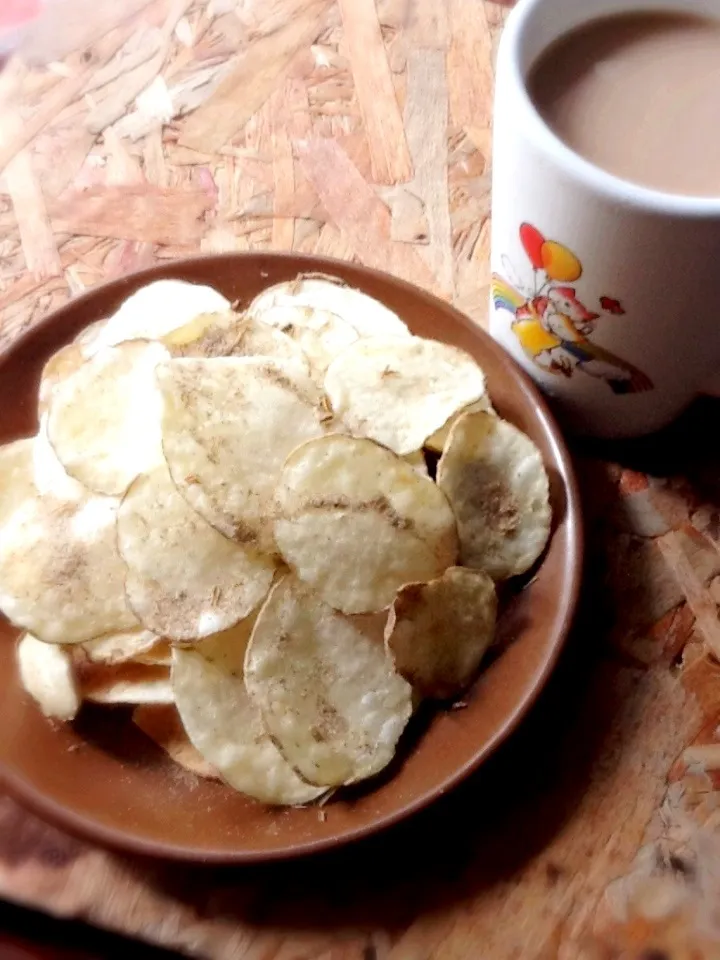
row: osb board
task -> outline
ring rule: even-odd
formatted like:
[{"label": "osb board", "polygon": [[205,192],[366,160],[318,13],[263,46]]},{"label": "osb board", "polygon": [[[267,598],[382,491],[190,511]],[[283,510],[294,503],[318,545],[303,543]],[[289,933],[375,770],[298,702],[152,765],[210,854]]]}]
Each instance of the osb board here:
[{"label": "osb board", "polygon": [[[466,786],[425,814],[370,843],[310,861],[245,870],[204,870],[145,863],[108,853],[62,835],[0,797],[0,894],[62,916],[73,916],[202,957],[244,960],[650,960],[720,958],[720,664],[720,481],[711,443],[718,408],[705,408],[657,450],[634,445],[635,470],[578,450],[578,464],[587,501],[590,549],[583,609],[568,655],[539,705],[514,741]],[[90,285],[154,262],[195,252],[276,247],[327,253],[382,266],[449,297],[481,323],[484,319],[488,275],[491,64],[506,7],[476,0],[319,0],[132,0],[83,48],[41,70],[11,63],[0,77],[0,343],[9,341],[51,309]]]},{"label": "osb board", "polygon": [[12,61],[0,78],[0,345],[74,294],[105,279],[161,260],[193,253],[264,248],[316,251],[380,266],[439,292],[482,321],[486,302],[489,195],[488,166],[492,52],[508,7],[460,0],[292,0],[133,0],[131,17],[120,3],[100,40],[40,70]]}]

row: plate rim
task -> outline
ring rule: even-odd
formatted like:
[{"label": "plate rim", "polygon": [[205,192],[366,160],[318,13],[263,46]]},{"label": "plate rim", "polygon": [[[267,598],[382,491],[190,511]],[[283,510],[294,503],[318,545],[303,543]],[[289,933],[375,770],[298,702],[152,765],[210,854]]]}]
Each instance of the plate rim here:
[{"label": "plate rim", "polygon": [[215,865],[248,864],[288,860],[336,849],[374,835],[416,814],[467,780],[515,731],[539,697],[557,663],[568,638],[578,607],[582,578],[585,539],[580,494],[572,457],[557,421],[544,397],[523,369],[484,329],[452,304],[418,286],[386,272],[357,263],[324,256],[283,251],[238,251],[187,257],[160,263],[92,287],[54,310],[0,349],[0,370],[29,341],[46,333],[64,314],[73,314],[108,289],[122,294],[124,287],[141,285],[143,279],[181,278],[182,270],[219,261],[256,262],[264,260],[303,261],[318,265],[318,273],[332,274],[333,270],[349,271],[359,276],[373,276],[451,314],[456,322],[469,329],[512,366],[540,415],[563,479],[566,496],[565,511],[568,545],[563,558],[565,603],[554,644],[524,694],[484,746],[442,782],[398,806],[395,810],[338,834],[269,849],[205,849],[138,836],[79,813],[42,793],[17,771],[0,759],[0,786],[28,810],[79,839],[94,842],[116,851],[179,862]]}]

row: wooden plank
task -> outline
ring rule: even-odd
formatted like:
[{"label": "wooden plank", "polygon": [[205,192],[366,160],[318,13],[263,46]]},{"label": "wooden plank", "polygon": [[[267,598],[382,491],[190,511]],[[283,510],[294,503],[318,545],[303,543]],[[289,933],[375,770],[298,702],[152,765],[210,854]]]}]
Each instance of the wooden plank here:
[{"label": "wooden plank", "polygon": [[92,133],[99,133],[122,116],[129,105],[145,90],[158,75],[167,57],[175,28],[194,0],[173,0],[157,39],[157,51],[149,61],[141,64],[132,72],[118,78],[111,91],[96,108],[91,111],[85,122],[87,129]]},{"label": "wooden plank", "polygon": [[259,38],[244,54],[238,64],[206,102],[183,122],[179,140],[186,147],[207,152],[217,150],[231,140],[257,110],[264,104],[296,55],[320,35],[324,27],[324,17],[332,0],[286,0],[282,8],[285,21],[272,32]]},{"label": "wooden plank", "polygon": [[446,0],[413,0],[409,4],[404,32],[406,41],[412,49],[435,49],[446,50],[449,42],[449,30],[447,5]]},{"label": "wooden plank", "polygon": [[127,19],[127,15],[124,11],[119,18],[122,25],[105,36],[89,54],[82,69],[75,72],[51,88],[43,97],[33,113],[26,119],[21,119],[11,99],[7,97],[0,103],[0,173],[17,152],[27,146],[60,115],[65,108],[75,101],[93,80],[96,70],[108,62],[121,48],[133,31],[135,25]]},{"label": "wooden plank", "polygon": [[161,129],[156,129],[147,136],[143,149],[143,169],[147,181],[161,187],[168,187],[168,172],[163,143]]},{"label": "wooden plank", "polygon": [[62,82],[45,97],[41,105],[27,121],[23,121],[14,109],[7,105],[0,106],[0,173],[14,156],[34,140],[36,136],[50,124],[62,110],[80,94],[91,74],[89,67],[87,70]]},{"label": "wooden plank", "polygon": [[478,130],[489,129],[493,90],[493,78],[491,58],[492,39],[488,24],[485,5],[477,0],[447,0],[448,6],[451,36],[447,59],[448,67],[450,112],[452,123],[458,127],[472,127]]},{"label": "wooden plank", "polygon": [[297,81],[289,81],[270,97],[270,140],[274,188],[273,193],[273,216],[271,238],[272,249],[283,250],[292,250],[294,245],[294,218],[282,215],[282,207],[293,202],[295,191],[295,168],[289,124],[290,109],[286,101],[288,94],[292,95]]},{"label": "wooden plank", "polygon": [[143,185],[146,181],[140,165],[139,159],[130,153],[124,141],[120,139],[113,130],[109,129],[105,133],[103,140],[106,151],[106,162],[104,170],[104,181],[107,186],[126,185]]},{"label": "wooden plank", "polygon": [[369,146],[373,179],[378,183],[394,184],[409,180],[412,175],[412,164],[375,6],[374,0],[339,0],[354,80]]},{"label": "wooden plank", "polygon": [[683,547],[681,539],[676,531],[672,531],[657,539],[658,546],[677,580],[696,619],[696,626],[709,649],[720,660],[720,623],[717,606],[709,594],[701,578],[688,557]]},{"label": "wooden plank", "polygon": [[351,247],[358,259],[367,265],[388,271],[411,281],[433,289],[437,286],[435,278],[418,253],[412,246],[391,241],[391,214],[340,146],[334,141],[327,139],[313,139],[306,141],[298,141],[296,146],[303,170],[318,194],[329,216]]},{"label": "wooden plank", "polygon": [[92,188],[70,196],[52,210],[53,227],[59,232],[142,241],[161,244],[191,243],[200,240],[203,234],[202,215],[213,205],[213,201],[206,191],[154,187],[150,185],[137,186],[133,185]]},{"label": "wooden plank", "polygon": [[151,0],[125,0],[119,5],[116,0],[73,0],[60,4],[48,4],[40,17],[27,32],[23,44],[23,55],[29,63],[38,65],[60,60],[76,51],[85,49],[132,18],[137,17]]},{"label": "wooden plank", "polygon": [[17,218],[23,252],[27,268],[34,278],[39,280],[58,275],[61,270],[60,257],[47,212],[44,198],[33,168],[32,160],[26,148],[17,153],[6,169],[5,178]]},{"label": "wooden plank", "polygon": [[450,212],[448,194],[448,154],[447,150],[448,116],[447,88],[444,53],[440,50],[422,49],[411,52],[407,61],[407,85],[405,115],[405,123],[414,169],[413,189],[423,202],[428,226],[428,246],[422,251],[437,279],[439,292],[450,299],[454,294]]}]

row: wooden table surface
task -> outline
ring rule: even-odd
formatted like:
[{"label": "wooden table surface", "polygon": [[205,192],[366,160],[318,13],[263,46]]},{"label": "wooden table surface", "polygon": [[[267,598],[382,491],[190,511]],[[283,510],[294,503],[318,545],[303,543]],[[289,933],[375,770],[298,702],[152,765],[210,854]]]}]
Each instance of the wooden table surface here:
[{"label": "wooden table surface", "polygon": [[[582,610],[566,655],[542,699],[514,739],[466,785],[425,813],[380,837],[332,855],[262,869],[193,869],[120,857],[59,833],[0,796],[0,896],[57,916],[75,918],[192,955],[222,960],[700,960],[720,957],[720,455],[715,437],[719,406],[707,400],[660,440],[612,447],[575,444],[576,461],[585,497],[590,546]],[[76,24],[75,50],[66,55],[58,34],[49,31],[51,65],[29,69],[12,60],[0,78],[0,343],[9,341],[51,309],[91,285],[149,264],[191,253],[266,248],[320,252],[383,267],[451,299],[480,323],[485,321],[488,280],[490,115],[493,55],[508,7],[470,0],[128,0],[122,4],[98,4],[106,22]]]}]

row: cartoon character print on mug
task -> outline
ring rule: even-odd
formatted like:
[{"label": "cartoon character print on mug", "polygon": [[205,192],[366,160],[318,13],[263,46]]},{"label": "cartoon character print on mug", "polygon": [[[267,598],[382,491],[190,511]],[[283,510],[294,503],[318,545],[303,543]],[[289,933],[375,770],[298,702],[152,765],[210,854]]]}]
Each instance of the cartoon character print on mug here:
[{"label": "cartoon character print on mug", "polygon": [[[519,0],[507,19],[498,50],[493,121],[492,208],[490,332],[551,398],[565,425],[581,433],[610,438],[633,437],[656,431],[671,423],[700,393],[718,391],[720,344],[716,305],[720,300],[720,271],[716,265],[720,239],[720,186],[714,196],[669,193],[622,178],[588,160],[557,135],[536,106],[530,87],[531,73],[559,39],[600,18],[619,15],[616,0]],[[654,38],[659,30],[671,39],[687,28],[694,38],[720,46],[720,8],[714,8],[712,24],[676,19],[635,23],[634,32]],[[673,13],[708,15],[707,0],[633,0],[622,8],[636,14],[662,7]],[[656,109],[664,109],[674,92],[659,88]]]},{"label": "cartoon character print on mug", "polygon": [[575,286],[583,274],[582,263],[575,253],[558,241],[548,239],[531,223],[522,223],[519,228],[519,239],[527,259],[523,264],[514,264],[504,256],[505,274],[494,273],[492,277],[492,300],[495,311],[505,311],[511,333],[525,356],[539,372],[558,377],[588,376],[604,383],[616,395],[639,393],[653,389],[653,382],[640,369],[595,342],[593,338],[598,326],[611,325],[627,313],[620,301],[607,295],[598,297],[598,311],[589,309]]}]

